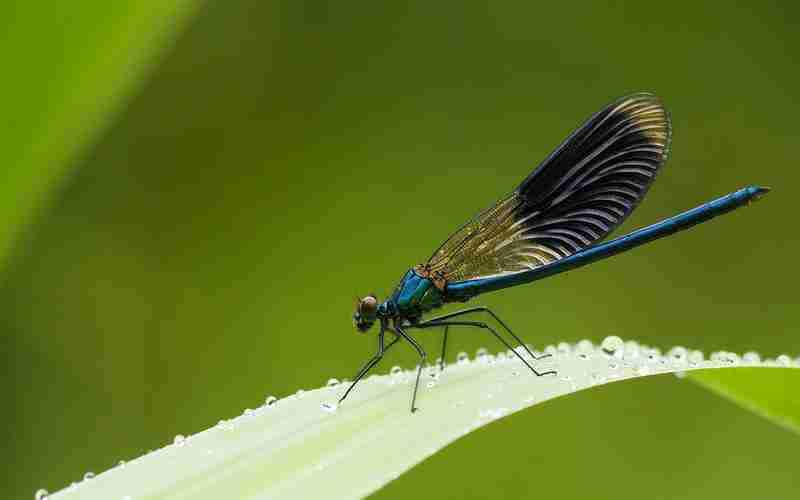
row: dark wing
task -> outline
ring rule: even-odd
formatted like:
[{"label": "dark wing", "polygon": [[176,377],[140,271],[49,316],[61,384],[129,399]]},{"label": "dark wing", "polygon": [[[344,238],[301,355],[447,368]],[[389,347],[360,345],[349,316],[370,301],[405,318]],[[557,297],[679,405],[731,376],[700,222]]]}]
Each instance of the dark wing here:
[{"label": "dark wing", "polygon": [[603,239],[625,220],[642,199],[668,155],[671,132],[669,115],[658,98],[652,94],[638,93],[619,99],[596,114],[572,134],[522,182],[515,191],[475,217],[448,238],[427,262],[431,272],[440,272],[448,282],[526,271],[566,257]]}]

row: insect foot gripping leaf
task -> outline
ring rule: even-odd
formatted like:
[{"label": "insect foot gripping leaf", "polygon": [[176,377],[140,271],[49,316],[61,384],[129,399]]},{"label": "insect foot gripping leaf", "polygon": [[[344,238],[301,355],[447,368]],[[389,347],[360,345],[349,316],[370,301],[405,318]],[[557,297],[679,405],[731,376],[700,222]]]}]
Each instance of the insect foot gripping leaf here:
[{"label": "insect foot gripping leaf", "polygon": [[[758,356],[718,352],[706,359],[701,352],[675,347],[664,355],[657,349],[609,336],[598,346],[584,340],[575,345],[564,343],[544,349],[553,356],[537,362],[536,366],[558,370],[555,376],[534,377],[511,351],[491,355],[481,348],[472,361],[463,353],[441,373],[436,365],[426,367],[418,401],[421,411],[412,414],[408,411],[409,391],[417,370],[405,371],[396,367],[387,375],[372,375],[340,408],[335,404],[348,385],[332,378],[324,388],[299,392],[283,399],[267,398],[265,405],[193,436],[179,436],[165,447],[90,478],[49,496],[50,500],[128,498],[166,499],[273,498],[361,498],[376,490],[458,438],[498,418],[545,401],[598,385],[655,374],[675,373],[681,376],[688,371],[737,367],[769,367],[800,368],[800,359],[761,360]],[[517,347],[521,356],[528,356],[524,349]],[[371,474],[362,474],[367,465]]]}]

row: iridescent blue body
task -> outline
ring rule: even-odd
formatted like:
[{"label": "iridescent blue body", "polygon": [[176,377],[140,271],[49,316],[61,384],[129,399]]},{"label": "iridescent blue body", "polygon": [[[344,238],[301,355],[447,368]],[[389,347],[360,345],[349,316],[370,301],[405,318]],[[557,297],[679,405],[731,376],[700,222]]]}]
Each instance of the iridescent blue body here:
[{"label": "iridescent blue body", "polygon": [[[767,192],[768,188],[752,185],[607,242],[602,241],[624,221],[642,200],[669,155],[671,132],[669,115],[656,95],[642,93],[624,97],[608,105],[576,130],[508,195],[464,224],[442,243],[427,261],[407,271],[390,296],[381,304],[373,294],[359,300],[352,320],[359,332],[367,332],[377,322],[380,326],[377,352],[359,372],[341,399],[345,398],[356,384],[383,356],[385,352],[400,340],[406,340],[421,358],[411,404],[413,413],[421,370],[427,356],[421,345],[409,334],[410,330],[443,329],[442,353],[439,367],[443,368],[449,327],[476,327],[492,334],[537,376],[555,374],[554,370],[538,372],[530,363],[545,357],[536,355],[495,313],[484,307],[474,307],[428,319],[426,314],[449,303],[467,301],[481,294],[529,283],[601,260],[686,229],[747,204]],[[465,320],[463,316],[483,314],[481,321]],[[499,331],[508,335],[521,347],[517,350]],[[388,343],[384,343],[387,332],[395,337]]]},{"label": "iridescent blue body", "polygon": [[480,294],[528,283],[577,268],[617,254],[690,227],[745,205],[766,193],[769,189],[759,186],[749,186],[677,215],[610,241],[592,246],[555,262],[523,272],[446,284],[445,290],[439,290],[431,279],[421,276],[417,271],[421,266],[409,269],[400,281],[392,295],[379,306],[377,317],[405,321],[413,324],[419,322],[425,313],[452,302],[464,302]]},{"label": "iridescent blue body", "polygon": [[419,274],[412,268],[407,271],[396,288],[394,293],[379,308],[379,317],[382,309],[387,313],[394,312],[389,317],[406,319],[415,324],[426,312],[442,307],[444,303],[442,292],[434,285],[433,281]]}]

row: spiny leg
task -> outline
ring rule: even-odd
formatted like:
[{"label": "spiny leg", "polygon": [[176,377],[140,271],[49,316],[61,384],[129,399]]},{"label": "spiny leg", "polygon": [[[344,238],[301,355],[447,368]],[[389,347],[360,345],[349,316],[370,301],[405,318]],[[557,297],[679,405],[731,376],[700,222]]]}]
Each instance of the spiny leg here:
[{"label": "spiny leg", "polygon": [[418,366],[416,380],[413,392],[411,404],[411,412],[414,413],[417,409],[415,405],[421,373],[426,360],[426,353],[419,343],[412,337],[406,333],[403,329],[396,325],[396,332],[411,344],[414,349],[416,350],[420,357],[420,361]]},{"label": "spiny leg", "polygon": [[528,363],[528,361],[523,357],[504,339],[491,327],[485,323],[481,322],[465,321],[448,322],[431,320],[413,326],[413,328],[420,328],[422,329],[448,325],[451,326],[470,326],[488,330],[508,349],[512,351],[535,375],[540,376],[556,374],[556,371],[552,370],[540,373]]},{"label": "spiny leg", "polygon": [[443,371],[445,364],[446,350],[448,334],[448,330],[449,326],[445,325],[444,330],[442,343],[441,354],[439,364],[440,371]]},{"label": "spiny leg", "polygon": [[396,336],[389,344],[384,346],[384,339],[385,329],[382,328],[378,337],[378,350],[374,356],[361,368],[344,394],[339,400],[340,404],[348,395],[355,386],[369,371],[372,368],[381,360],[383,356],[393,345],[399,341],[401,337]]},{"label": "spiny leg", "polygon": [[552,356],[549,354],[543,354],[539,356],[535,356],[525,343],[519,338],[501,318],[488,308],[483,306],[479,306],[443,315],[438,317],[432,318],[419,324],[422,325],[439,321],[449,319],[468,314],[480,312],[485,312],[492,316],[515,340],[518,344],[522,346],[531,357],[532,359],[537,360],[543,359]]}]

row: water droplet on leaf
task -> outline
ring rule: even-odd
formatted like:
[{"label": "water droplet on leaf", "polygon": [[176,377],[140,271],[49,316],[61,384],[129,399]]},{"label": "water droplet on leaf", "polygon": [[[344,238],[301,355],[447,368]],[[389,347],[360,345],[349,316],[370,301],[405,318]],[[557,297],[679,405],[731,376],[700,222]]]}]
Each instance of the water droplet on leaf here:
[{"label": "water droplet on leaf", "polygon": [[743,362],[747,364],[751,364],[755,365],[760,364],[761,360],[760,356],[757,352],[750,351],[743,354]]},{"label": "water droplet on leaf", "polygon": [[591,341],[587,340],[581,340],[576,347],[576,351],[577,355],[580,359],[587,360],[592,356],[594,349],[593,345],[592,345]]},{"label": "water droplet on leaf", "polygon": [[680,367],[686,365],[688,361],[688,352],[685,348],[680,346],[676,346],[671,349],[668,354],[669,359],[674,366]]},{"label": "water droplet on leaf", "polygon": [[607,336],[602,342],[601,347],[604,353],[608,355],[613,357],[622,358],[624,353],[624,343],[620,337],[616,336]]},{"label": "water droplet on leaf", "polygon": [[634,341],[627,341],[625,344],[623,359],[630,360],[638,358],[640,353],[640,346]]},{"label": "water droplet on leaf", "polygon": [[700,351],[694,350],[689,353],[688,358],[689,364],[693,366],[697,366],[701,364],[704,360],[704,354]]}]

